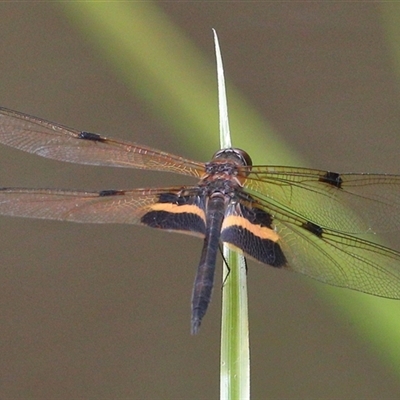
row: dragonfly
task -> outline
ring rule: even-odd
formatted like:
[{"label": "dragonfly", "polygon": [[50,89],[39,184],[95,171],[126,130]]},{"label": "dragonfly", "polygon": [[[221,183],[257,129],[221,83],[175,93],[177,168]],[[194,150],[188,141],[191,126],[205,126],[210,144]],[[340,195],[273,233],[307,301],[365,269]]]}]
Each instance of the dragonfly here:
[{"label": "dragonfly", "polygon": [[89,223],[112,223],[135,224],[197,236],[203,239],[203,246],[194,282],[191,304],[191,333],[197,334],[211,299],[219,245],[222,242],[261,263],[276,268],[298,272],[325,283],[391,299],[400,299],[400,253],[367,239],[376,233],[397,230],[400,225],[400,175],[343,173],[305,168],[267,165],[253,166],[250,156],[243,150],[230,148],[217,151],[208,163],[194,161],[148,147],[105,137],[98,134],[73,129],[16,111],[0,108],[0,143],[47,158],[73,163],[171,172],[192,177],[198,182],[191,186],[177,186],[162,188],[108,189],[97,191],[78,191],[55,189],[0,188],[0,215]]}]

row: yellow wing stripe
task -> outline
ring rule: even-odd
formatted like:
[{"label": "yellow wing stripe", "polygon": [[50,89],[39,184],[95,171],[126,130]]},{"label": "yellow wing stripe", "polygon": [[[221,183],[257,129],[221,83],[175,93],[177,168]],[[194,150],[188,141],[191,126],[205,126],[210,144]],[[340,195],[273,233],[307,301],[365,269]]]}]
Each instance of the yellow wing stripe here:
[{"label": "yellow wing stripe", "polygon": [[258,224],[253,224],[245,218],[240,216],[230,215],[225,218],[222,226],[222,230],[223,230],[232,226],[237,226],[247,230],[256,236],[262,239],[270,240],[276,242],[281,239],[277,232],[269,228],[262,226]]},{"label": "yellow wing stripe", "polygon": [[201,219],[205,221],[205,217],[204,212],[200,207],[193,205],[180,205],[172,203],[155,203],[148,208],[153,211],[161,211],[179,214],[179,213],[183,213],[194,214],[200,217]]}]

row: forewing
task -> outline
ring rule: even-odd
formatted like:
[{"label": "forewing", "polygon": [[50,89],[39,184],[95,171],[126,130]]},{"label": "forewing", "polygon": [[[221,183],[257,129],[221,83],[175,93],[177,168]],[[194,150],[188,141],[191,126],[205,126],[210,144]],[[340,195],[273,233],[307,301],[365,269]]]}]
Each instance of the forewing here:
[{"label": "forewing", "polygon": [[180,231],[184,233],[203,236],[205,230],[204,221],[205,220],[201,197],[195,196],[180,196],[181,190],[186,189],[173,187],[162,189],[108,190],[97,192],[89,192],[41,189],[43,190],[8,188],[0,189],[0,215],[14,216],[86,223],[111,223],[140,224],[162,229]]},{"label": "forewing", "polygon": [[106,138],[99,135],[80,131],[11,110],[0,108],[0,143],[31,153],[44,157],[68,162],[95,165],[134,168],[167,171],[197,177],[201,176],[204,170],[204,164],[192,161],[147,147],[134,144]]},{"label": "forewing", "polygon": [[325,171],[300,168],[264,166],[266,167],[254,167],[249,174],[245,184],[247,191],[253,196],[279,209],[289,210],[297,215],[322,227],[336,231],[351,234],[392,231],[400,228],[400,176],[394,175],[364,174],[337,174]]}]

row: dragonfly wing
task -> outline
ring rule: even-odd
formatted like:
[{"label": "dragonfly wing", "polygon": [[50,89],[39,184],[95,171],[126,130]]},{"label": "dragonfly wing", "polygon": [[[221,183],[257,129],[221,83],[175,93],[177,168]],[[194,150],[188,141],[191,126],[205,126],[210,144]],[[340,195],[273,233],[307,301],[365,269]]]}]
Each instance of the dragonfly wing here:
[{"label": "dragonfly wing", "polygon": [[106,138],[94,133],[82,132],[48,121],[4,108],[0,108],[0,143],[31,153],[44,157],[68,162],[93,165],[121,167],[167,171],[196,177],[200,177],[204,171],[204,164],[192,161],[147,147],[134,144]]},{"label": "dragonfly wing", "polygon": [[400,253],[385,247],[351,236],[337,233],[326,229],[320,230],[315,226],[305,222],[301,225],[292,222],[275,220],[276,228],[280,238],[278,242],[288,262],[288,268],[323,282],[333,285],[347,288],[387,298],[400,299]]},{"label": "dragonfly wing", "polygon": [[202,197],[193,195],[189,196],[180,195],[182,187],[161,189],[111,190],[105,190],[98,192],[83,192],[77,191],[4,188],[0,189],[0,215],[16,216],[23,217],[87,223],[116,223],[139,224],[162,229],[177,231],[184,233],[203,236],[205,231],[205,221]]},{"label": "dragonfly wing", "polygon": [[228,206],[221,232],[221,239],[239,249],[258,261],[273,267],[292,270],[329,284],[352,289],[379,296],[400,299],[400,253],[371,242],[349,235],[323,228],[289,211],[281,210],[272,210],[246,201],[244,195],[241,200]]},{"label": "dragonfly wing", "polygon": [[400,227],[400,176],[392,175],[366,174],[340,174],[324,171],[301,168],[279,167],[254,167],[247,180],[245,186],[253,197],[273,208],[289,210],[303,218],[325,228],[345,233],[356,234],[393,231]]},{"label": "dragonfly wing", "polygon": [[240,202],[232,202],[227,208],[221,230],[221,240],[231,246],[238,248],[252,258],[260,262],[271,266],[280,268],[286,266],[287,262],[286,258],[279,244],[280,237],[275,230],[271,214],[264,210],[254,207],[250,207]]}]

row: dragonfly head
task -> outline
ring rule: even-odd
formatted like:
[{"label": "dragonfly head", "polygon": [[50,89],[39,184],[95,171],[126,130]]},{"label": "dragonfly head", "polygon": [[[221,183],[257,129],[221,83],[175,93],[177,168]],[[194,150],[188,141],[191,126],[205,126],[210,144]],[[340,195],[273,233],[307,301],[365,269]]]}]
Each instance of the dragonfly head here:
[{"label": "dragonfly head", "polygon": [[240,149],[236,148],[226,148],[218,151],[212,156],[213,161],[217,159],[223,159],[227,160],[232,161],[239,165],[239,166],[250,167],[252,166],[252,161],[249,155],[244,151]]}]

